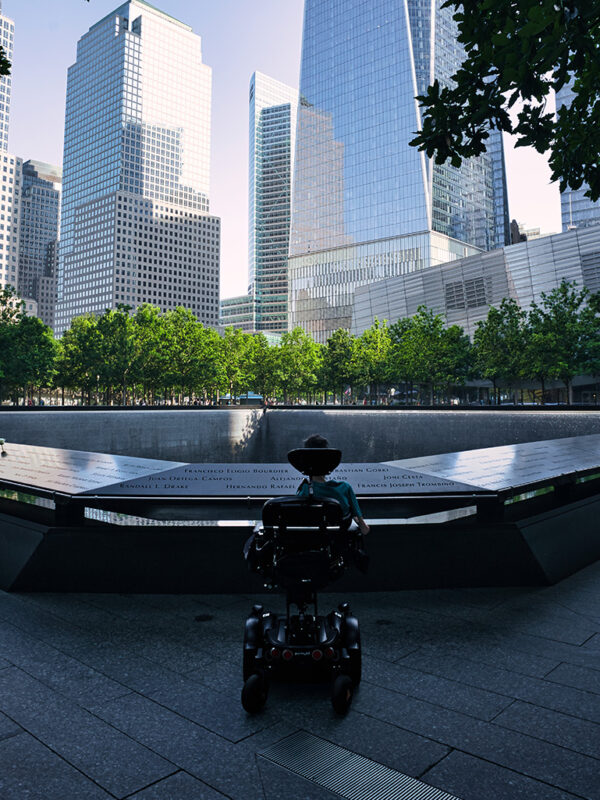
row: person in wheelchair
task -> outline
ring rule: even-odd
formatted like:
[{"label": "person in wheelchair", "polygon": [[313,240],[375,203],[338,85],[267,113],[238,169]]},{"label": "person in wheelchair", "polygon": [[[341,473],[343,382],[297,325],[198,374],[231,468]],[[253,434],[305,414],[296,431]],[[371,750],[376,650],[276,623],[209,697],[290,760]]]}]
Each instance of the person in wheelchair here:
[{"label": "person in wheelchair", "polygon": [[[313,491],[315,497],[330,498],[339,501],[345,516],[351,517],[354,525],[349,525],[349,530],[356,530],[356,525],[363,535],[369,534],[370,529],[363,517],[355,494],[351,485],[344,481],[327,480],[325,476],[312,475]],[[304,441],[304,448],[329,448],[329,441],[319,434],[313,434]],[[296,493],[303,498],[309,496],[310,483],[305,478]]]},{"label": "person in wheelchair", "polygon": [[[262,521],[244,547],[244,554],[250,570],[261,575],[267,588],[280,588],[286,595],[286,614],[267,612],[261,604],[254,605],[246,621],[244,637],[242,706],[250,713],[258,712],[265,704],[270,679],[276,677],[331,679],[331,702],[338,714],[348,711],[354,690],[361,680],[361,645],[358,621],[345,601],[327,615],[319,615],[317,609],[317,592],[340,577],[353,564],[366,573],[368,558],[361,546],[361,538],[369,529],[362,516],[352,488],[345,482],[327,481],[325,477],[339,465],[342,452],[329,447],[323,436],[313,436],[306,440],[305,447],[289,451],[288,458],[293,467],[306,476],[296,495],[277,497],[267,501],[263,506]],[[314,614],[308,610],[314,605]]]}]

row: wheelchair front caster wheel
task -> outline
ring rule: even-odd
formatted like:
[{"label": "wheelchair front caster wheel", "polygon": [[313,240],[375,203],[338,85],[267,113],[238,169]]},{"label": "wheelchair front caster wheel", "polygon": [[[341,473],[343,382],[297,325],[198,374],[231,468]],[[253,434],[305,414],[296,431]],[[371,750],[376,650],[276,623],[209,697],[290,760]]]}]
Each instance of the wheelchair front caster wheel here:
[{"label": "wheelchair front caster wheel", "polygon": [[334,709],[337,714],[346,714],[351,704],[353,693],[353,682],[349,675],[338,675],[334,680],[332,685],[331,700]]},{"label": "wheelchair front caster wheel", "polygon": [[246,712],[251,714],[259,712],[264,706],[267,700],[268,686],[264,676],[257,673],[254,673],[248,677],[242,689],[241,698],[242,705]]}]

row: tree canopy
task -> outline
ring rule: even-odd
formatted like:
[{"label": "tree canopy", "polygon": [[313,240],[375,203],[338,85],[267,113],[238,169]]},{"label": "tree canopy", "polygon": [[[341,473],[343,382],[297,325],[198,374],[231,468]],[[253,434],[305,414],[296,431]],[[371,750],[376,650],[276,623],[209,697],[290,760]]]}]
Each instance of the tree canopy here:
[{"label": "tree canopy", "polygon": [[40,387],[49,385],[55,373],[57,353],[58,348],[50,329],[35,317],[29,317],[25,314],[24,305],[11,286],[0,288],[0,403],[5,395],[10,395],[15,403],[22,389],[33,386]]},{"label": "tree canopy", "polygon": [[553,378],[563,381],[567,390],[569,404],[572,400],[572,379],[589,367],[588,358],[591,348],[597,349],[599,325],[594,304],[588,304],[589,292],[586,288],[578,290],[575,283],[564,282],[549,293],[541,293],[541,304],[533,303],[529,313],[529,346],[526,351],[531,370],[537,370],[541,376]]},{"label": "tree canopy", "polygon": [[600,378],[600,296],[565,280],[526,311],[508,298],[498,307],[490,307],[486,318],[477,324],[473,344],[460,326],[447,325],[442,315],[421,305],[413,316],[393,322],[375,320],[359,337],[341,328],[332,334],[325,345],[317,344],[300,327],[282,335],[278,343],[270,344],[263,334],[255,335],[230,327],[221,333],[200,323],[189,310],[180,307],[166,312],[146,303],[134,311],[127,305],[75,318],[61,339],[55,341],[49,328],[24,313],[23,304],[11,288],[0,289],[0,401],[27,402],[58,388],[81,404],[204,404],[233,401],[253,391],[266,401],[319,402],[376,403],[392,394],[409,402],[451,402],[462,392],[459,388],[472,378],[492,380],[494,393],[486,396],[498,404],[503,393],[529,390],[544,402],[547,381],[562,382],[571,403],[573,379],[577,374]]},{"label": "tree canopy", "polygon": [[[516,146],[533,146],[539,153],[548,153],[553,180],[559,180],[561,190],[579,188],[584,182],[589,185],[588,196],[593,200],[600,198],[600,86],[598,82],[600,67],[600,4],[595,0],[494,0],[447,0],[443,7],[453,9],[459,32],[458,40],[465,49],[465,59],[448,86],[442,86],[437,79],[419,99],[423,113],[422,129],[411,143],[441,164],[449,159],[454,166],[460,166],[463,159],[482,154],[485,150],[490,127],[516,135]],[[549,95],[572,81],[575,98],[569,107],[563,106],[556,116],[546,107]],[[511,120],[510,109],[518,110],[515,123]]]},{"label": "tree canopy", "polygon": [[499,308],[490,307],[486,320],[478,322],[474,335],[475,365],[481,377],[491,381],[495,391],[499,383],[513,387],[526,373],[525,356],[527,339],[526,332],[526,315],[513,298],[504,298]]}]

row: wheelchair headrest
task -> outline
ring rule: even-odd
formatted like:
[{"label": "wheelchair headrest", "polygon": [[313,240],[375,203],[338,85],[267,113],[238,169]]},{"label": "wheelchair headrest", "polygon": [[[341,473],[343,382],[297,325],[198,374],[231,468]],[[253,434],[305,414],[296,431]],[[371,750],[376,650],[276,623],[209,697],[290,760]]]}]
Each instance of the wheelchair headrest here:
[{"label": "wheelchair headrest", "polygon": [[311,477],[314,475],[327,475],[339,466],[341,460],[342,454],[339,449],[331,448],[299,448],[290,451],[287,456],[289,461],[292,466],[303,474]]}]

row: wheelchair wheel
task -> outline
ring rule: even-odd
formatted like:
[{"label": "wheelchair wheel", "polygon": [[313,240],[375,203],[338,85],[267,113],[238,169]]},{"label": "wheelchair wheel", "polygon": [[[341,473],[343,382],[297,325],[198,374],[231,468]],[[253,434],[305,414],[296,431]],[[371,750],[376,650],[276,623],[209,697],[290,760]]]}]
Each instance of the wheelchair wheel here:
[{"label": "wheelchair wheel", "polygon": [[255,672],[246,680],[242,690],[241,697],[242,706],[247,712],[251,714],[259,712],[264,706],[266,702],[268,691],[268,685],[264,675]]},{"label": "wheelchair wheel", "polygon": [[341,674],[335,678],[332,685],[331,700],[335,712],[342,715],[348,712],[352,699],[353,689],[353,683],[351,677],[345,674]]},{"label": "wheelchair wheel", "polygon": [[244,649],[243,654],[243,678],[246,682],[250,676],[256,673],[257,669],[256,656],[257,650],[248,650]]},{"label": "wheelchair wheel", "polygon": [[350,661],[349,665],[348,674],[351,679],[354,686],[358,686],[360,683],[362,675],[362,656],[360,642],[360,636],[359,634],[358,643],[358,648],[349,651],[349,657]]}]

